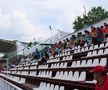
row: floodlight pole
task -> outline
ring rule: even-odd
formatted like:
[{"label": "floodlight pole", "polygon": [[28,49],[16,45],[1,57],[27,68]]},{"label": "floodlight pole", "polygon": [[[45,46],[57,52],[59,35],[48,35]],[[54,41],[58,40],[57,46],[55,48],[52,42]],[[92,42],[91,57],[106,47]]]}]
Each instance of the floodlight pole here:
[{"label": "floodlight pole", "polygon": [[[49,28],[51,32],[51,38],[52,36],[52,27],[50,25]],[[50,38],[50,43],[52,43],[52,40]]]}]

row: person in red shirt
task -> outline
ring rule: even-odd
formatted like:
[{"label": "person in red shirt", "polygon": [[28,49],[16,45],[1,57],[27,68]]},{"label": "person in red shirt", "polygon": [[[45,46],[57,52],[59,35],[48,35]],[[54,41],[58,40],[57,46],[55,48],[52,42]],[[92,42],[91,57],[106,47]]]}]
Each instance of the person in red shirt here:
[{"label": "person in red shirt", "polygon": [[89,72],[93,74],[95,80],[97,81],[96,85],[95,90],[108,90],[108,78],[106,70],[104,66],[99,65],[95,67],[93,67],[95,68],[89,71]]},{"label": "person in red shirt", "polygon": [[103,31],[104,34],[106,39],[108,38],[108,24],[106,23],[104,23],[104,27],[102,31]]}]

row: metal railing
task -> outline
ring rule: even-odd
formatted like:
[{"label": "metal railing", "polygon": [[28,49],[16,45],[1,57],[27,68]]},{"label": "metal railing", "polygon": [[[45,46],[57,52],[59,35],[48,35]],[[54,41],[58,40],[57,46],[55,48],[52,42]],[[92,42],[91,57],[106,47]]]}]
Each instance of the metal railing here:
[{"label": "metal railing", "polygon": [[0,90],[24,90],[11,83],[1,78],[0,79]]}]

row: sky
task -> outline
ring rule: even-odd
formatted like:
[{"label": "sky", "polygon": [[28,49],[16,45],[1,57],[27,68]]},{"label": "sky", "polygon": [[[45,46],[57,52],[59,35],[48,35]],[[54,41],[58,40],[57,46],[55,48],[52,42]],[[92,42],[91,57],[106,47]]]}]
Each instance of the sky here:
[{"label": "sky", "polygon": [[[0,0],[0,39],[16,40],[29,42],[34,40],[34,37],[36,40],[45,39],[52,36],[50,35],[54,35],[58,32],[56,31],[59,30],[66,32],[71,32],[75,31],[72,28],[72,23],[75,19],[78,15],[79,16],[83,15],[84,11],[84,5],[87,13],[89,11],[91,7],[97,6],[101,6],[107,10],[108,10],[107,4],[108,6],[108,0]],[[50,25],[52,28],[52,32],[49,28]]]}]

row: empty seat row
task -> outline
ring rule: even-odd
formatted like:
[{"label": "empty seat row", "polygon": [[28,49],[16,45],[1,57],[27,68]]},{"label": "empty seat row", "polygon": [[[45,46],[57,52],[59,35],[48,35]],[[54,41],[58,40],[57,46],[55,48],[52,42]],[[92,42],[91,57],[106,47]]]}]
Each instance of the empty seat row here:
[{"label": "empty seat row", "polygon": [[49,78],[52,77],[52,71],[39,71],[39,74],[36,76],[41,77],[45,77]]},{"label": "empty seat row", "polygon": [[22,67],[18,67],[17,70],[22,70],[24,68]]},{"label": "empty seat row", "polygon": [[46,65],[39,65],[38,69],[43,69],[48,68],[48,64]]},{"label": "empty seat row", "polygon": [[[48,62],[46,63],[56,62],[60,61],[60,57],[56,57],[58,58],[54,58],[46,61]],[[69,56],[63,56],[63,60],[62,58],[63,61],[68,60],[72,60],[73,56],[71,55],[67,55]]]},{"label": "empty seat row", "polygon": [[70,55],[70,51],[63,53],[57,55],[57,57],[63,56]]},{"label": "empty seat row", "polygon": [[101,55],[105,54],[103,55],[108,54],[108,49],[107,47],[104,51],[103,49],[97,51],[97,50],[92,51],[88,52],[87,57],[97,56]]},{"label": "empty seat row", "polygon": [[56,62],[60,61],[60,57],[56,58],[55,58],[47,60],[47,63]]},{"label": "empty seat row", "polygon": [[22,78],[14,76],[11,78],[10,76],[10,79],[16,82],[21,83],[25,83],[26,78],[25,80],[25,78]]},{"label": "empty seat row", "polygon": [[72,60],[73,56],[71,55],[67,56],[62,58],[64,59],[62,59],[63,61],[68,60]]},{"label": "empty seat row", "polygon": [[30,71],[29,76],[36,76],[37,72],[38,71]]},{"label": "empty seat row", "polygon": [[13,71],[10,73],[15,74],[27,75],[29,74],[29,71]]},{"label": "empty seat row", "polygon": [[67,62],[63,63],[61,63],[51,64],[51,68],[66,68],[67,66]]},{"label": "empty seat row", "polygon": [[61,51],[63,52],[67,52],[71,50],[72,49],[67,48],[69,49],[65,49]]},{"label": "empty seat row", "polygon": [[30,69],[36,69],[37,67],[35,64],[34,66],[30,66]]},{"label": "empty seat row", "polygon": [[21,73],[19,74],[24,75],[28,75],[29,71],[21,71]]},{"label": "empty seat row", "polygon": [[108,47],[108,41],[106,44],[102,43],[99,45],[91,45],[90,47],[88,46],[80,48],[77,48],[75,51],[74,49],[74,53],[78,53],[90,50],[99,49],[99,48]]},{"label": "empty seat row", "polygon": [[97,65],[101,65],[106,66],[107,64],[107,58],[101,58],[100,61],[97,57],[96,59],[91,60],[93,59],[85,60],[80,61],[82,60],[74,61],[73,60],[71,67],[93,67]]},{"label": "empty seat row", "polygon": [[8,70],[17,70],[17,68],[13,67],[15,68],[11,68]]},{"label": "empty seat row", "polygon": [[65,72],[61,71],[57,71],[55,77],[53,78],[58,79],[66,80],[75,81],[85,81],[86,79],[86,73],[87,72],[83,71],[81,73],[78,71],[72,72],[74,71],[68,71],[70,72],[66,71]]},{"label": "empty seat row", "polygon": [[27,70],[29,69],[29,66],[26,66],[22,69]]},{"label": "empty seat row", "polygon": [[41,82],[39,87],[37,88],[32,89],[35,90],[64,90],[64,86],[61,86],[48,83],[44,82]]}]

